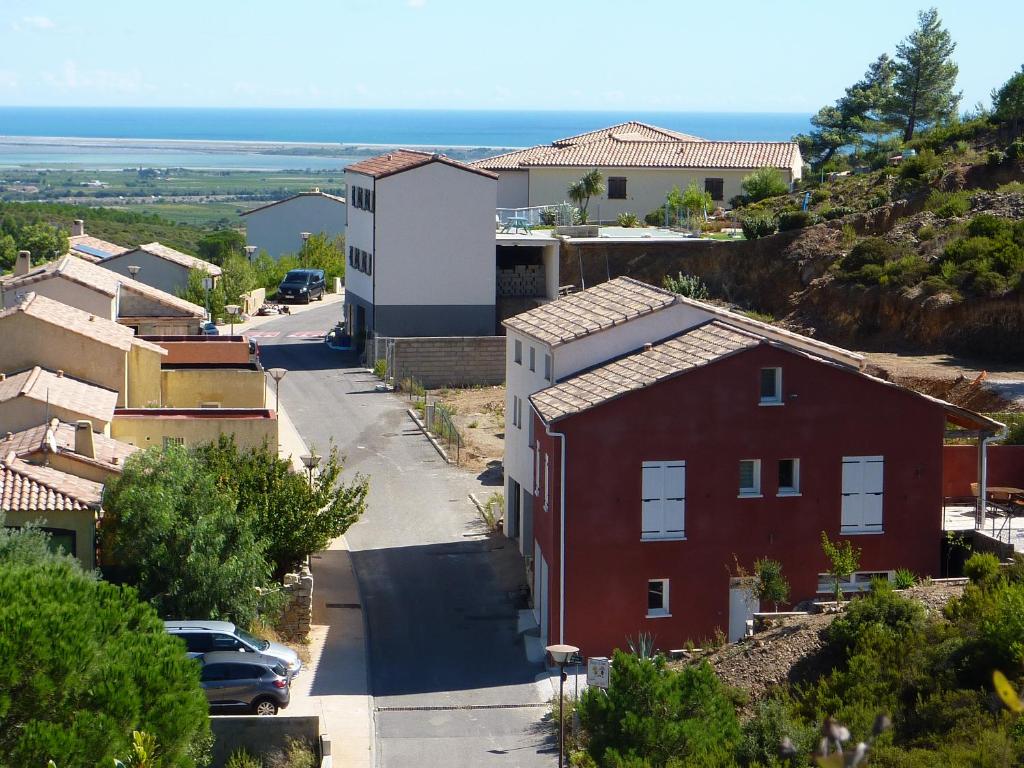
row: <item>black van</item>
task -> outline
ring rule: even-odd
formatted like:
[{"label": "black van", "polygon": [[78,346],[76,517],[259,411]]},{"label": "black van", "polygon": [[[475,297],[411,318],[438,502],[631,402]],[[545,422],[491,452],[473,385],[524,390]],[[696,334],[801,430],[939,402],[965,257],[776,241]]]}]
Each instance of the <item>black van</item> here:
[{"label": "black van", "polygon": [[293,269],[288,272],[280,284],[278,290],[278,300],[283,301],[299,301],[303,303],[308,303],[314,299],[322,299],[325,292],[325,274],[323,269]]}]

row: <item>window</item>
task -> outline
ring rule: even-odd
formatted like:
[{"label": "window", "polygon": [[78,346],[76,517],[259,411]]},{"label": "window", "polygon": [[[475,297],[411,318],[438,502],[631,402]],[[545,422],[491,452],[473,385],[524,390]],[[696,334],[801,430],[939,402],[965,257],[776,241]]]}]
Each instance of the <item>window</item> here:
[{"label": "window", "polygon": [[609,177],[607,186],[608,194],[608,199],[627,199],[627,179],[624,177]]},{"label": "window", "polygon": [[884,456],[862,456],[860,457],[843,457],[842,462],[842,484],[841,529],[842,533],[881,533],[883,520],[883,490]]},{"label": "window", "polygon": [[778,464],[778,496],[795,495],[800,495],[799,459],[781,459]]},{"label": "window", "polygon": [[163,439],[163,448],[166,449],[172,446],[184,446],[184,437],[172,437],[164,436]]},{"label": "window", "polygon": [[536,352],[535,348],[532,344],[529,349],[529,370],[533,373],[535,370],[535,366]]},{"label": "window", "polygon": [[720,178],[705,178],[704,185],[705,192],[710,194],[711,198],[715,201],[724,201],[724,179]]},{"label": "window", "polygon": [[648,604],[647,617],[653,617],[670,616],[669,609],[669,579],[656,579],[648,581]]},{"label": "window", "polygon": [[43,527],[42,530],[49,534],[48,541],[48,550],[56,554],[61,553],[73,556],[77,556],[76,541],[76,532],[72,530],[66,529]]},{"label": "window", "polygon": [[547,511],[550,509],[551,495],[550,472],[550,457],[546,452],[544,455],[544,510]]},{"label": "window", "polygon": [[544,379],[550,383],[553,383],[552,372],[552,358],[550,354],[545,354],[544,359]]},{"label": "window", "polygon": [[517,395],[513,395],[512,414],[512,422],[513,426],[519,427],[518,419],[519,405],[519,399]]},{"label": "window", "polygon": [[664,539],[685,539],[685,478],[686,466],[685,461],[642,462],[642,515],[641,538],[649,540]]},{"label": "window", "polygon": [[373,272],[373,255],[368,253],[367,258],[367,274],[372,276]]},{"label": "window", "polygon": [[521,365],[522,363],[522,342],[519,340],[514,340],[514,362]]},{"label": "window", "polygon": [[760,460],[741,460],[739,466],[739,496],[761,496],[761,464]]},{"label": "window", "polygon": [[540,492],[540,443],[538,440],[534,446],[534,471],[533,494],[535,496],[539,496]]},{"label": "window", "polygon": [[762,368],[760,374],[760,404],[765,405],[773,405],[782,403],[782,368],[774,367],[772,368]]}]

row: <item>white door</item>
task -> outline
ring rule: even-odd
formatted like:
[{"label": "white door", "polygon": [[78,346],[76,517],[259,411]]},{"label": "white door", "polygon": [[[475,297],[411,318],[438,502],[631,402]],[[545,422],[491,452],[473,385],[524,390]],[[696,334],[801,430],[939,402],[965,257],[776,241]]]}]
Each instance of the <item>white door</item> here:
[{"label": "white door", "polygon": [[728,638],[729,642],[734,642],[744,637],[746,629],[746,622],[752,618],[754,613],[759,610],[759,603],[752,593],[748,583],[739,582],[730,584],[729,599],[729,627]]},{"label": "white door", "polygon": [[534,577],[534,614],[540,629],[540,637],[542,646],[546,646],[548,642],[549,616],[549,597],[548,566],[542,555],[539,544],[535,542]]}]

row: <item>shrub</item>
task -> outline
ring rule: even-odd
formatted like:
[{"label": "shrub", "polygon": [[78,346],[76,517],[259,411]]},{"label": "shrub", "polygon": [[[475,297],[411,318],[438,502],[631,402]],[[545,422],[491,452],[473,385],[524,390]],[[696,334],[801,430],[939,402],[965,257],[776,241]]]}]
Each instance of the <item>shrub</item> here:
[{"label": "shrub", "polygon": [[806,724],[790,710],[791,704],[787,698],[772,698],[759,701],[754,705],[753,717],[744,724],[741,744],[738,753],[743,765],[756,766],[773,766],[782,765],[779,761],[779,749],[783,739],[788,737],[798,754],[805,755],[811,752],[817,742],[817,729],[812,725]]},{"label": "shrub", "polygon": [[832,578],[834,586],[834,596],[837,603],[842,601],[841,582],[851,576],[859,567],[861,549],[853,547],[849,540],[832,542],[823,530],[821,536],[822,550],[829,562],[828,573]]},{"label": "shrub", "polygon": [[930,225],[923,225],[918,230],[916,234],[919,241],[923,242],[932,240],[935,236],[936,232],[934,226]]},{"label": "shrub", "polygon": [[380,379],[385,379],[387,371],[387,362],[384,358],[375,360],[373,367],[373,374]]},{"label": "shrub", "polygon": [[708,297],[708,291],[706,285],[698,276],[685,274],[681,272],[675,277],[667,274],[663,279],[662,284],[664,288],[677,294],[696,300],[706,300]]},{"label": "shrub", "polygon": [[788,231],[803,228],[816,223],[811,213],[807,211],[786,211],[779,214],[778,219],[778,227],[779,231]]},{"label": "shrub", "polygon": [[1006,154],[1002,151],[993,149],[988,152],[986,156],[986,162],[989,167],[997,167],[1006,161]]},{"label": "shrub", "polygon": [[929,196],[925,204],[925,209],[934,212],[939,218],[951,218],[965,215],[970,209],[971,205],[970,194],[966,191],[960,191],[946,192],[934,189]]},{"label": "shrub", "polygon": [[881,580],[874,583],[872,591],[851,600],[845,612],[836,618],[827,630],[828,641],[844,653],[849,654],[856,648],[862,636],[871,628],[885,630],[897,638],[913,630],[923,628],[926,613],[922,604],[896,593],[890,583]]},{"label": "shrub", "polygon": [[822,203],[828,200],[830,196],[826,190],[820,189],[816,189],[811,193],[810,202],[815,205]]},{"label": "shrub", "polygon": [[789,193],[789,186],[779,170],[775,168],[763,167],[746,176],[741,183],[744,194],[749,202],[756,202],[771,197],[783,195]]},{"label": "shrub", "polygon": [[761,214],[744,217],[741,221],[741,228],[746,239],[751,240],[757,239],[775,234],[776,230],[776,223],[773,217]]},{"label": "shrub", "polygon": [[783,576],[781,562],[765,558],[756,561],[754,568],[754,579],[753,594],[760,601],[772,602],[774,610],[778,611],[778,603],[784,603],[788,600],[790,592],[790,586],[787,579]]},{"label": "shrub", "polygon": [[639,219],[635,213],[629,212],[623,212],[618,215],[617,220],[618,226],[628,228],[638,227],[640,223]]},{"label": "shrub", "polygon": [[997,556],[991,553],[975,553],[964,563],[964,575],[974,583],[982,587],[991,586],[1001,579],[1000,565]]},{"label": "shrub", "polygon": [[932,149],[923,149],[917,155],[906,158],[899,164],[899,175],[902,179],[911,180],[926,179],[938,172],[942,166],[942,161]]},{"label": "shrub", "polygon": [[879,207],[889,202],[890,198],[888,192],[882,191],[877,192],[869,199],[868,204],[869,209]]},{"label": "shrub", "polygon": [[835,220],[856,213],[854,209],[848,206],[836,206],[825,211],[822,215],[827,220]]},{"label": "shrub", "polygon": [[556,208],[552,207],[541,209],[540,216],[541,223],[547,226],[555,226],[557,222],[558,213]]},{"label": "shrub", "polygon": [[888,261],[897,259],[901,254],[900,250],[893,244],[881,238],[867,238],[856,244],[840,263],[840,269],[846,273],[854,273],[868,265],[882,266]]},{"label": "shrub", "polygon": [[261,759],[253,755],[244,749],[238,749],[232,753],[225,764],[225,768],[263,768],[263,764]]},{"label": "shrub", "polygon": [[898,589],[907,589],[916,585],[917,581],[917,577],[912,570],[901,568],[895,571],[893,575],[893,585]]},{"label": "shrub", "polygon": [[645,215],[645,223],[652,226],[666,226],[666,221],[665,219],[666,213],[664,208],[657,208]]},{"label": "shrub", "polygon": [[1024,140],[1018,139],[1009,145],[1006,150],[1006,154],[1008,158],[1016,160],[1024,158]]}]

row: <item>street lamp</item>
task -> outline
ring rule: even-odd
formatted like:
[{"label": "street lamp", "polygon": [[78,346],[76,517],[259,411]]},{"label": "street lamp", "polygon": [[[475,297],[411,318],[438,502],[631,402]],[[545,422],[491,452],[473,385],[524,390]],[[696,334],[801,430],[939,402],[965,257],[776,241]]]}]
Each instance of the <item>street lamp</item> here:
[{"label": "street lamp", "polygon": [[247,258],[250,264],[252,264],[254,256],[257,250],[257,247],[253,245],[245,245],[244,249],[247,255]]},{"label": "street lamp", "polygon": [[309,486],[312,488],[312,479],[313,473],[322,458],[314,453],[316,452],[312,452],[308,455],[303,455],[300,457],[302,462],[307,470]]},{"label": "street lamp", "polygon": [[310,232],[301,232],[300,235],[302,242],[301,260],[305,262],[307,244],[311,234]]},{"label": "street lamp", "polygon": [[133,280],[137,279],[137,276],[141,269],[141,266],[137,265],[129,265],[127,268],[129,272],[130,276]]},{"label": "street lamp", "polygon": [[206,296],[206,310],[210,320],[214,321],[211,312],[210,297],[210,293],[214,286],[214,277],[204,277],[202,281]]},{"label": "street lamp", "polygon": [[240,305],[235,305],[226,305],[224,310],[228,313],[230,320],[231,336],[234,336],[234,328],[233,328],[236,317],[239,313],[241,308]]},{"label": "street lamp", "polygon": [[564,740],[564,684],[566,677],[565,668],[567,664],[579,651],[577,647],[565,644],[558,644],[545,647],[547,652],[559,667],[560,674],[559,695],[559,749],[558,768],[563,768]]},{"label": "street lamp", "polygon": [[275,410],[280,411],[279,396],[280,383],[287,373],[287,369],[281,368],[272,368],[267,370],[267,372],[275,382]]}]

